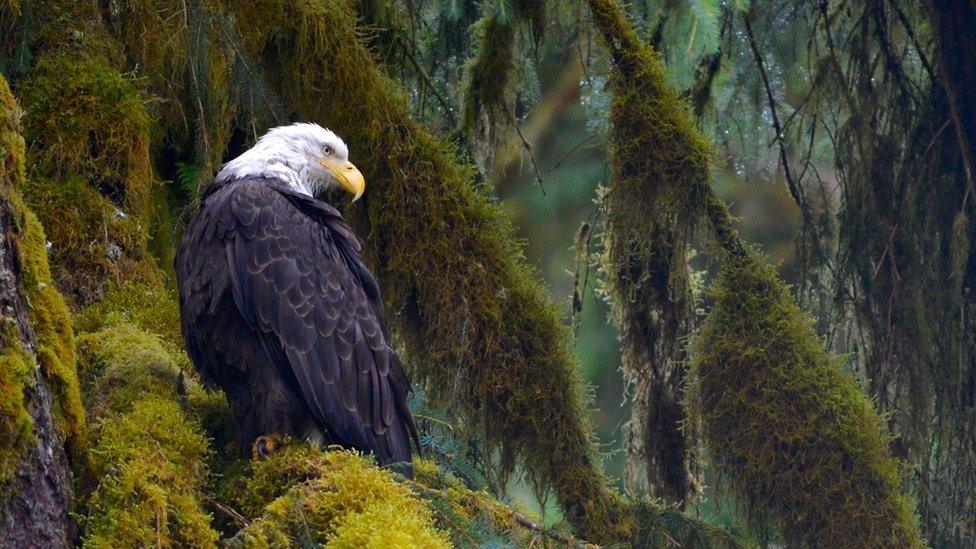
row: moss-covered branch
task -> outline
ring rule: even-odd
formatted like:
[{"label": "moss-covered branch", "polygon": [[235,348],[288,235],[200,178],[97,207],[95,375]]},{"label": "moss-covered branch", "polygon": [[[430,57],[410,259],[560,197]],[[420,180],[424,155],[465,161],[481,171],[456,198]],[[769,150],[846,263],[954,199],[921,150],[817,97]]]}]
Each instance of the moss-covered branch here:
[{"label": "moss-covered branch", "polygon": [[236,534],[228,543],[229,547],[290,546],[317,544],[346,548],[423,547],[442,548],[451,547],[446,534],[435,528],[431,509],[404,484],[397,482],[392,473],[379,469],[366,458],[353,452],[343,451],[324,452],[297,444],[290,444],[265,461],[253,462],[252,473],[246,479],[237,505],[247,514],[257,518]]},{"label": "moss-covered branch", "polygon": [[734,488],[757,514],[768,514],[780,526],[788,542],[803,546],[868,547],[922,547],[912,498],[902,493],[899,466],[890,454],[885,427],[869,400],[849,374],[841,371],[839,363],[826,353],[814,332],[812,320],[799,310],[773,268],[753,251],[746,255],[728,260],[714,289],[716,303],[695,344],[696,394],[709,448]]},{"label": "moss-covered branch", "polygon": [[78,343],[84,362],[83,372],[85,402],[92,420],[93,468],[98,484],[86,502],[85,545],[93,547],[116,547],[120,545],[210,547],[216,543],[218,536],[203,505],[210,448],[201,426],[184,412],[179,402],[178,393],[180,374],[176,361],[157,338],[129,324],[104,325],[99,332],[81,335]]}]

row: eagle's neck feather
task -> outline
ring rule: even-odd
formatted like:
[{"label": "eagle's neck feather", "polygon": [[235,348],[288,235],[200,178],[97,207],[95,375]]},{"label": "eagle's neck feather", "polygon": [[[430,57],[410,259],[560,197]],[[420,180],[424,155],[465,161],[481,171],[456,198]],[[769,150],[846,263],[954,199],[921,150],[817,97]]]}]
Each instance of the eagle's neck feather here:
[{"label": "eagle's neck feather", "polygon": [[216,181],[220,181],[260,177],[277,179],[284,182],[297,192],[310,196],[315,196],[319,190],[320,182],[310,174],[306,158],[302,155],[280,150],[272,150],[266,147],[262,147],[258,145],[225,164],[216,177]]}]

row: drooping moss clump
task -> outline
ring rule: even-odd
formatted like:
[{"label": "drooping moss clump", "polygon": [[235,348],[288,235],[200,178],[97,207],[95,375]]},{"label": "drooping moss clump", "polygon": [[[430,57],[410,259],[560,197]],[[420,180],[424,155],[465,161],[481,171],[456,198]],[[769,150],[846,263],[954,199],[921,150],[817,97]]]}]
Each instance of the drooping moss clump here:
[{"label": "drooping moss clump", "polygon": [[696,497],[697,481],[696,441],[690,429],[683,428],[686,418],[681,401],[686,369],[686,340],[693,328],[694,316],[687,264],[690,236],[700,220],[709,178],[710,145],[697,129],[686,105],[668,85],[662,59],[612,10],[593,12],[600,28],[611,26],[628,39],[607,42],[615,61],[609,88],[612,94],[610,115],[611,133],[609,142],[612,177],[604,202],[606,216],[601,267],[612,303],[613,316],[620,329],[622,368],[633,389],[633,412],[624,432],[628,455],[624,481],[631,490],[645,492],[682,505]]},{"label": "drooping moss clump", "polygon": [[514,107],[517,91],[516,86],[518,34],[522,22],[529,22],[538,40],[543,30],[546,5],[544,1],[517,0],[505,5],[502,11],[493,3],[481,4],[485,15],[471,28],[477,42],[475,53],[465,64],[460,93],[462,97],[462,131],[471,138],[474,157],[482,171],[487,174],[492,168],[491,164],[495,149],[515,122]]},{"label": "drooping moss clump", "polygon": [[731,481],[732,488],[757,512],[774,520],[789,543],[801,546],[836,547],[922,547],[913,501],[901,491],[898,465],[891,455],[881,419],[857,384],[825,351],[813,328],[811,319],[799,310],[773,268],[755,252],[728,259],[713,290],[716,302],[695,343],[694,370],[697,376],[696,395],[707,443],[714,460]]},{"label": "drooping moss clump", "polygon": [[125,323],[103,327],[102,331],[79,336],[79,349],[82,357],[85,400],[92,418],[93,470],[100,482],[87,500],[84,519],[85,545],[95,547],[144,546],[213,547],[219,539],[201,502],[208,475],[206,464],[210,455],[209,443],[201,426],[186,414],[179,402],[179,372],[175,361],[157,337]]},{"label": "drooping moss clump", "polygon": [[412,494],[408,487],[396,481],[390,473],[378,468],[366,458],[353,452],[335,451],[324,452],[293,443],[264,461],[253,463],[253,475],[245,480],[243,509],[259,518],[238,533],[228,544],[232,547],[319,545],[354,548],[417,547],[445,548],[451,546],[445,533],[435,529],[431,511],[424,502]]},{"label": "drooping moss clump", "polygon": [[23,189],[27,203],[37,213],[52,243],[51,256],[58,286],[76,303],[83,305],[99,298],[108,283],[134,279],[151,279],[158,276],[146,252],[153,209],[149,202],[155,183],[149,157],[149,119],[141,94],[130,80],[123,76],[103,59],[80,59],[68,54],[43,57],[18,88],[25,111],[25,132],[31,163],[30,177]]}]

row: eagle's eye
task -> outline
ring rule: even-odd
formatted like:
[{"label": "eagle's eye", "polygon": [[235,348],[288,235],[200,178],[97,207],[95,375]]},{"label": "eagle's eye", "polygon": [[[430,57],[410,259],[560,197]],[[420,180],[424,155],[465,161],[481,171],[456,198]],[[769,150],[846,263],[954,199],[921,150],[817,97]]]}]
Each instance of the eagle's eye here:
[{"label": "eagle's eye", "polygon": [[333,154],[333,150],[330,146],[326,145],[325,147],[324,145],[322,151],[325,156],[329,156]]}]

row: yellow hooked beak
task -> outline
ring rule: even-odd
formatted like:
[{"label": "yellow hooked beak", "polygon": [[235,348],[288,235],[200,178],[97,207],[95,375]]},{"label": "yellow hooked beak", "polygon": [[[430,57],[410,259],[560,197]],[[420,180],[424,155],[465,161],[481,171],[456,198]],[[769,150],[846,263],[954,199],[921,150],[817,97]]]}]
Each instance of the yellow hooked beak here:
[{"label": "yellow hooked beak", "polygon": [[319,158],[318,161],[324,167],[330,170],[341,188],[353,195],[353,202],[359,199],[365,191],[365,181],[361,172],[351,162],[347,161],[334,162],[326,158]]}]

